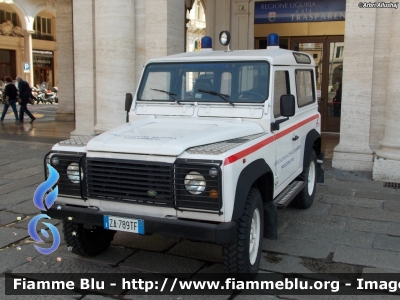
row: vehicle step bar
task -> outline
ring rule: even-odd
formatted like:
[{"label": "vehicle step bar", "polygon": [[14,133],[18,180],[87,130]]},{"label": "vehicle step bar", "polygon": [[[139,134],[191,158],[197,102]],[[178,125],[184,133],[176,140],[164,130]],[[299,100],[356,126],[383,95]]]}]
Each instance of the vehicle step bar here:
[{"label": "vehicle step bar", "polygon": [[288,185],[275,199],[273,202],[276,207],[280,209],[285,207],[289,205],[289,204],[305,186],[305,181],[294,181]]}]

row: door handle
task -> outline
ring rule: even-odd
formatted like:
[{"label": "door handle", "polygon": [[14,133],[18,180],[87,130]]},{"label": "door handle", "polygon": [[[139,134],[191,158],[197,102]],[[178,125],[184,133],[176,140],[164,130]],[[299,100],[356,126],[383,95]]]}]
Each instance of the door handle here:
[{"label": "door handle", "polygon": [[300,138],[298,137],[300,136],[296,135],[294,136],[293,136],[292,140],[295,141]]}]

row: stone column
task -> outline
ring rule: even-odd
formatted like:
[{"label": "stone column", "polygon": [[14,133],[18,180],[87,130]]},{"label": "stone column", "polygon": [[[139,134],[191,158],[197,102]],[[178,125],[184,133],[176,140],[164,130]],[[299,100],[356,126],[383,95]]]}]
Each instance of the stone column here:
[{"label": "stone column", "polygon": [[55,6],[57,14],[56,23],[56,35],[58,67],[58,87],[59,91],[58,94],[59,98],[58,109],[56,115],[56,121],[74,121],[74,111],[75,107],[74,98],[74,58],[73,47],[72,14],[72,0],[55,0]]},{"label": "stone column", "polygon": [[33,81],[33,74],[34,70],[33,63],[32,44],[32,37],[33,31],[27,30],[24,39],[25,59],[26,60],[22,63],[27,62],[30,64],[30,72],[22,75],[21,76],[25,75],[25,77],[26,81],[31,85],[29,86],[33,86],[34,82]]},{"label": "stone column", "polygon": [[74,84],[75,102],[75,130],[70,135],[91,135],[95,133],[94,128],[96,124],[96,91],[95,78],[95,49],[93,31],[94,33],[94,16],[92,12],[94,11],[95,0],[73,0],[73,7],[74,51],[74,72],[75,80]]},{"label": "stone column", "polygon": [[[132,88],[135,84],[135,12],[134,7],[135,1],[129,0],[119,0],[117,4],[113,3],[108,0],[98,0],[93,1],[94,9],[94,25],[95,74],[96,121],[95,131],[102,132],[124,123],[126,114],[124,110],[125,95],[129,92],[134,93]],[[147,18],[154,21],[151,14]],[[157,24],[161,30],[163,24]]]},{"label": "stone column", "polygon": [[143,66],[149,59],[159,57],[185,52],[185,1],[181,0],[154,0],[150,1],[142,0],[135,0],[136,36],[135,43],[136,55],[135,53],[136,62],[136,80],[131,80],[130,92],[134,93],[142,72]]},{"label": "stone column", "polygon": [[377,151],[381,146],[379,143],[384,135],[385,131],[386,108],[388,73],[389,64],[391,63],[389,48],[390,50],[391,39],[389,38],[389,34],[391,26],[391,19],[392,9],[376,9],[376,31],[374,47],[374,57],[373,70],[372,91],[371,122],[370,139],[370,145],[373,151]]},{"label": "stone column", "polygon": [[[385,32],[388,37],[390,37],[390,50],[389,58],[390,62],[387,71],[388,74],[387,79],[386,115],[385,122],[385,132],[384,137],[380,143],[382,147],[377,151],[373,169],[373,180],[379,180],[400,183],[400,135],[399,131],[400,109],[400,84],[399,80],[400,76],[400,58],[398,54],[398,50],[400,46],[400,15],[397,9],[390,9],[391,17],[391,22],[389,22]],[[380,32],[376,34],[382,34]]]},{"label": "stone column", "polygon": [[370,147],[369,142],[371,122],[371,103],[374,48],[376,9],[358,8],[359,0],[346,0],[346,9],[345,44],[344,53],[342,105],[340,143],[334,150],[332,166],[337,169],[367,171],[372,171],[373,165],[373,152]]}]

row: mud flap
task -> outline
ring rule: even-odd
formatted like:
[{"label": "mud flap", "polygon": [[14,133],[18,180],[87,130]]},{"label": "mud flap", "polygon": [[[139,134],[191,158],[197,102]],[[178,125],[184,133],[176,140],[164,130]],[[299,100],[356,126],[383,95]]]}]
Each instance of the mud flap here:
[{"label": "mud flap", "polygon": [[263,203],[264,207],[264,238],[273,240],[277,240],[278,239],[277,226],[277,207],[271,202],[265,202]]},{"label": "mud flap", "polygon": [[320,153],[317,157],[317,164],[316,169],[317,175],[316,182],[319,183],[324,183],[324,170],[322,168],[323,161],[324,155],[324,153]]}]

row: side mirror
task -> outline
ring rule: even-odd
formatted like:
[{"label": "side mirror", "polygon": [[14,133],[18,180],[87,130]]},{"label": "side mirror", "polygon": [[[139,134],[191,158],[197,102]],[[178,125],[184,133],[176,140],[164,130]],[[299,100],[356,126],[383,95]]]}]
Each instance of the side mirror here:
[{"label": "side mirror", "polygon": [[127,93],[126,95],[125,104],[125,111],[127,112],[126,121],[127,122],[129,122],[129,112],[131,108],[133,100],[133,97],[131,93]]},{"label": "side mirror", "polygon": [[128,112],[130,111],[132,105],[133,99],[133,97],[131,93],[127,93],[126,95],[125,104],[125,111]]},{"label": "side mirror", "polygon": [[280,106],[281,116],[288,117],[294,116],[295,114],[295,99],[294,95],[287,94],[289,95],[282,95],[280,98]]}]

